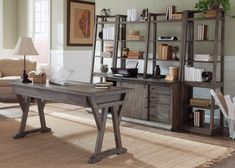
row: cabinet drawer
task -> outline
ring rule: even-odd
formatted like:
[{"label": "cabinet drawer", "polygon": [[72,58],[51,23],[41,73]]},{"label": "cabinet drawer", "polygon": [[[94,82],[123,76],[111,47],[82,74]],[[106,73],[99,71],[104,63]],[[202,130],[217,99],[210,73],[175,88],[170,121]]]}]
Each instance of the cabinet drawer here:
[{"label": "cabinet drawer", "polygon": [[150,107],[152,105],[161,104],[165,104],[169,105],[171,102],[170,96],[166,95],[151,95],[150,93],[150,101],[149,99],[150,103]]},{"label": "cabinet drawer", "polygon": [[166,105],[158,105],[154,106],[150,106],[149,113],[150,116],[149,117],[151,121],[154,121],[166,123],[170,123],[171,121],[170,107]]},{"label": "cabinet drawer", "polygon": [[155,95],[161,94],[162,95],[169,95],[170,97],[171,92],[171,88],[170,87],[160,86],[154,85],[150,85],[150,94]]}]

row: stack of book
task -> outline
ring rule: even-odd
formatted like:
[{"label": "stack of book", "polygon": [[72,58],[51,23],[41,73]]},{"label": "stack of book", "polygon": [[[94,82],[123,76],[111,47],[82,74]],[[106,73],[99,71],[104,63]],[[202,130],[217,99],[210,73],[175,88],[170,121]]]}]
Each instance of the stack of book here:
[{"label": "stack of book", "polygon": [[202,73],[206,70],[197,68],[191,67],[189,67],[185,66],[185,81],[190,81],[203,82]]},{"label": "stack of book", "polygon": [[194,60],[197,61],[206,61],[204,62],[209,61],[213,61],[213,57],[209,54],[197,54],[194,56]]},{"label": "stack of book", "polygon": [[175,15],[176,13],[176,6],[172,5],[169,5],[166,10],[166,18],[167,20],[171,20],[174,18],[172,17],[174,13]]},{"label": "stack of book", "polygon": [[129,51],[128,54],[128,58],[135,59],[139,59],[143,58],[144,52],[142,51]]},{"label": "stack of book", "polygon": [[178,20],[182,19],[182,14],[178,13],[174,14],[172,14],[172,19],[175,20],[173,19],[178,19]]},{"label": "stack of book", "polygon": [[172,46],[170,46],[167,44],[159,44],[158,47],[158,59],[161,60],[172,60]]},{"label": "stack of book", "polygon": [[133,9],[128,9],[127,12],[127,21],[136,21],[140,20],[140,12],[135,8],[131,8]]},{"label": "stack of book", "polygon": [[126,38],[129,40],[144,40],[144,36],[136,35],[130,35]]},{"label": "stack of book", "polygon": [[216,10],[208,10],[204,15],[204,17],[216,17]]},{"label": "stack of book", "polygon": [[208,26],[206,25],[198,25],[198,40],[208,40],[207,34],[208,30]]},{"label": "stack of book", "polygon": [[136,30],[131,30],[130,29],[129,34],[127,38],[129,40],[144,40],[144,36],[141,36],[141,35],[140,31]]},{"label": "stack of book", "polygon": [[205,111],[203,110],[198,110],[200,109],[194,111],[194,126],[197,127],[203,127],[204,125],[204,119]]},{"label": "stack of book", "polygon": [[194,106],[209,107],[211,103],[212,102],[208,99],[196,98],[191,98],[190,101],[190,105]]},{"label": "stack of book", "polygon": [[115,28],[113,27],[104,27],[103,30],[103,39],[106,40],[114,40],[115,30]]}]

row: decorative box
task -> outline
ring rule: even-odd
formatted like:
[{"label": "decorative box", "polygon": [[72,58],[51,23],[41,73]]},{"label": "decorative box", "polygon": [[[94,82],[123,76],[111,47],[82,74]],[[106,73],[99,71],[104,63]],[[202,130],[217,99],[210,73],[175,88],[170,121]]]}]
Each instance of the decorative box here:
[{"label": "decorative box", "polygon": [[46,74],[45,73],[41,73],[43,74],[35,75],[35,77],[33,79],[33,83],[38,84],[46,84]]}]

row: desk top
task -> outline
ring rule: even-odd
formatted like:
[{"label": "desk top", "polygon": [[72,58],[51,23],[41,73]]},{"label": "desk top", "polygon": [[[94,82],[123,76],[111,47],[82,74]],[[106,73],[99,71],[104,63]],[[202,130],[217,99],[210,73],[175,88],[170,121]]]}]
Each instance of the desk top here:
[{"label": "desk top", "polygon": [[94,96],[105,95],[110,95],[120,93],[125,93],[129,91],[131,89],[129,88],[120,87],[102,88],[95,88],[94,84],[84,83],[78,83],[74,85],[63,86],[59,85],[49,84],[38,84],[28,83],[14,82],[10,82],[14,89],[15,88],[19,87],[24,89],[28,88],[33,89],[40,89],[49,91],[53,91],[72,94],[78,95],[89,96],[96,95]]}]

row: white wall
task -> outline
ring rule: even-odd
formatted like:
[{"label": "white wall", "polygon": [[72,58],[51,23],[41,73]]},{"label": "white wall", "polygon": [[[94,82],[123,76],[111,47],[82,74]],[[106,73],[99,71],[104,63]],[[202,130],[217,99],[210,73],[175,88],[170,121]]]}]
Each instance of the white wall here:
[{"label": "white wall", "polygon": [[63,68],[68,70],[72,70],[75,72],[74,73],[70,78],[70,80],[84,82],[89,82],[90,78],[91,70],[91,65],[92,51],[90,50],[55,50],[51,51],[51,64],[52,74],[56,72],[57,69]]},{"label": "white wall", "polygon": [[0,0],[0,57],[2,55],[3,45],[3,0]]}]

